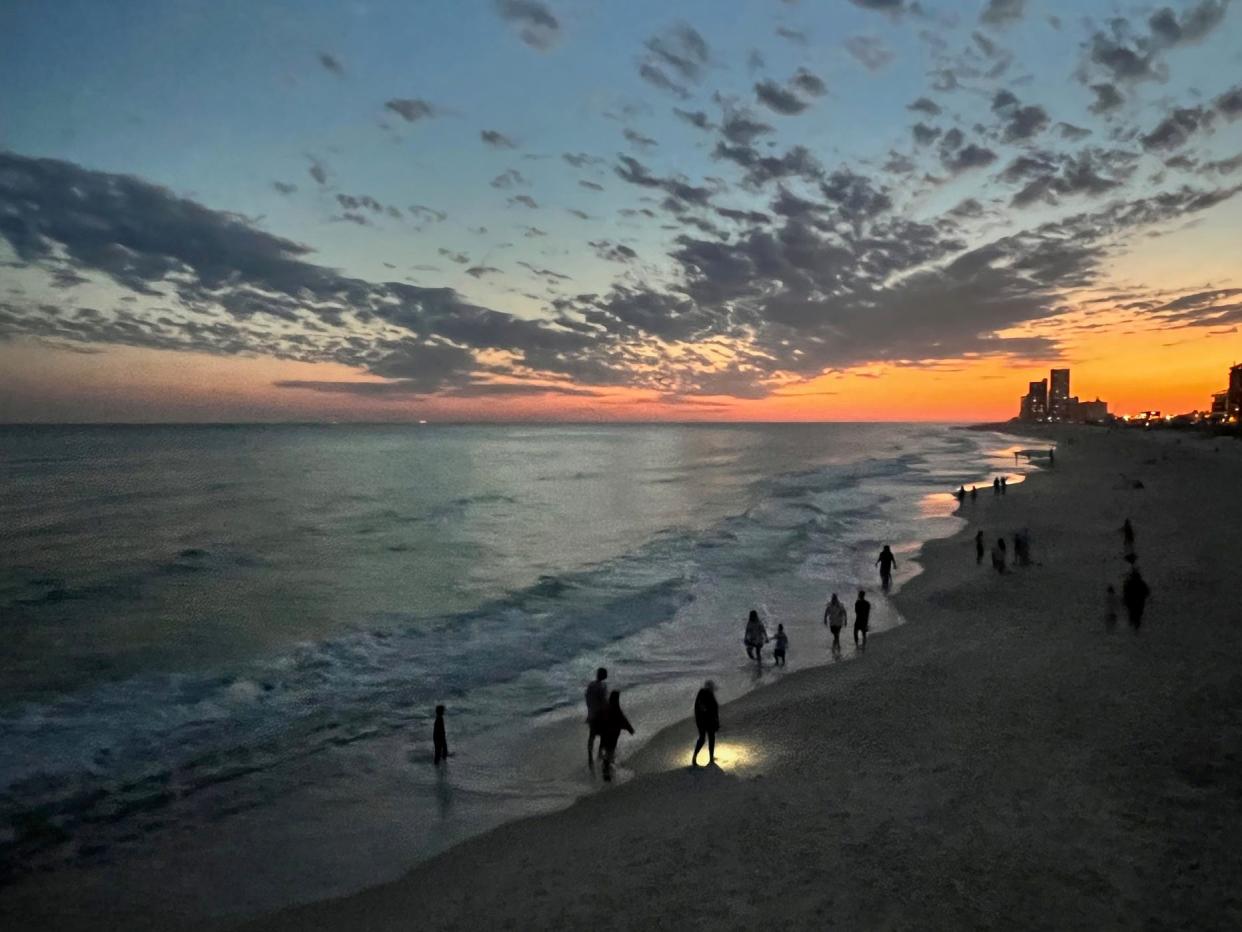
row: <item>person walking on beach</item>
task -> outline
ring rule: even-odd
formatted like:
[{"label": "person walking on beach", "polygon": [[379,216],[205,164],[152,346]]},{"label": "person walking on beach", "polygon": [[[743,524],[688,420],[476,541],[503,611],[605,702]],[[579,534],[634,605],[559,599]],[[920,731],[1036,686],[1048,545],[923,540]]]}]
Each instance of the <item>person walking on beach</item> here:
[{"label": "person walking on beach", "polygon": [[999,477],[995,477],[993,483],[993,487],[994,495],[997,495],[1001,494],[1001,481]]},{"label": "person walking on beach", "polygon": [[778,624],[777,634],[775,635],[774,660],[776,666],[784,666],[789,640],[785,632],[782,624]]},{"label": "person walking on beach", "polygon": [[844,606],[839,600],[835,591],[831,596],[825,610],[824,623],[828,625],[833,636],[832,648],[833,652],[839,652],[841,648],[839,640],[840,633],[847,620],[847,612]]},{"label": "person walking on beach", "polygon": [[1126,608],[1129,622],[1136,634],[1139,630],[1141,624],[1146,602],[1150,594],[1150,589],[1141,575],[1137,566],[1133,566],[1123,584],[1122,593],[1122,599]]},{"label": "person walking on beach", "polygon": [[438,766],[442,761],[446,762],[449,755],[444,716],[445,712],[445,705],[436,705],[435,710],[435,717],[433,729],[434,764]]},{"label": "person walking on beach", "polygon": [[706,741],[709,752],[709,766],[714,764],[715,735],[719,728],[719,717],[718,704],[714,694],[716,684],[711,680],[707,680],[696,696],[694,707],[694,717],[698,735],[692,756],[692,767],[697,766],[697,756]]},{"label": "person walking on beach", "polygon": [[892,570],[896,565],[897,561],[891,550],[889,545],[885,544],[875,562],[880,568],[880,577],[883,591],[888,591],[891,586],[891,578]]},{"label": "person walking on beach", "polygon": [[975,536],[975,541],[976,561],[977,565],[981,564],[985,552],[984,533],[982,530],[978,530]]},{"label": "person walking on beach", "polygon": [[755,660],[761,665],[761,655],[762,647],[769,639],[766,629],[760,619],[757,611],[752,609],[749,614],[745,630],[744,639],[748,657]]},{"label": "person walking on beach", "polygon": [[1007,555],[1005,542],[1003,538],[998,538],[992,549],[991,556],[992,566],[997,572],[1002,574],[1006,572]]},{"label": "person walking on beach", "polygon": [[966,491],[964,485],[959,487],[959,488],[954,494],[959,504],[963,503],[966,497]]},{"label": "person walking on beach", "polygon": [[603,764],[603,777],[605,781],[612,781],[612,766],[619,737],[622,730],[634,735],[634,729],[622,711],[620,703],[620,691],[614,690],[609,697],[609,701],[601,720],[600,736]]},{"label": "person walking on beach", "polygon": [[1125,554],[1134,554],[1135,534],[1133,526],[1129,517],[1127,517],[1124,522],[1121,530],[1123,537],[1123,546]]},{"label": "person walking on beach", "polygon": [[973,504],[976,501],[978,493],[977,486],[973,485],[970,491],[970,498]]},{"label": "person walking on beach", "polygon": [[1048,461],[1050,469],[1055,467],[1055,453],[1053,448],[1050,448],[1048,455]]},{"label": "person walking on beach", "polygon": [[867,634],[869,626],[869,618],[871,610],[871,603],[867,600],[865,591],[860,590],[855,606],[854,640],[857,648],[859,644],[859,638],[860,632],[862,637],[862,648],[866,648]]},{"label": "person walking on beach", "polygon": [[1007,476],[1001,476],[999,480],[1000,486],[1000,494],[1004,496],[1007,492]]},{"label": "person walking on beach", "polygon": [[[607,704],[608,690],[606,682],[608,674],[606,668],[601,667],[596,670],[596,678],[585,689],[585,701],[587,713],[586,722],[588,726],[588,766],[594,768],[593,744],[600,733],[600,726]],[[602,757],[602,741],[599,751]]]}]

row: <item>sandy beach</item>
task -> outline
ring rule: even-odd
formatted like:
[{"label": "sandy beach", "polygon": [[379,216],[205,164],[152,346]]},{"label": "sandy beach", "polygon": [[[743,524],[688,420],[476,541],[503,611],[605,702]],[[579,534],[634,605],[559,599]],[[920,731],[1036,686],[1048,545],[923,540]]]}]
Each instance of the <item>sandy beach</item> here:
[{"label": "sandy beach", "polygon": [[[686,768],[695,733],[689,723],[666,729],[625,763],[638,777],[548,816],[513,823],[452,849],[395,882],[343,899],[292,909],[245,927],[256,930],[543,928],[838,927],[1237,928],[1242,922],[1242,855],[1235,841],[1242,821],[1242,610],[1234,593],[1241,512],[1242,449],[1232,440],[1051,427],[1036,434],[1059,443],[1055,468],[995,498],[989,491],[961,510],[969,524],[957,535],[924,548],[924,572],[894,597],[909,624],[874,639],[860,662],[808,669],[722,707],[721,768]],[[1120,527],[1127,515],[1135,523],[1139,564],[1154,592],[1143,628],[1105,630],[1104,587],[1124,573]],[[972,538],[979,527],[990,537],[1029,526],[1035,564],[1002,576],[975,564]],[[823,661],[829,638],[798,641],[790,665]]]}]

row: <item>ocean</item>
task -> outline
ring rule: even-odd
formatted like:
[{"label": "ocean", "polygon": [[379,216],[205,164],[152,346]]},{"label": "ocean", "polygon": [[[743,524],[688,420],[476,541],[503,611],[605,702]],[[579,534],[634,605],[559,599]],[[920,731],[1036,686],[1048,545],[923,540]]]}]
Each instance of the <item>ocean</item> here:
[{"label": "ocean", "polygon": [[[718,680],[722,702],[784,675],[747,661],[740,641],[748,608],[791,635],[788,671],[830,662],[822,608],[829,592],[873,591],[873,632],[904,622],[879,592],[873,561],[883,542],[898,554],[897,585],[915,573],[920,542],[954,532],[952,489],[1024,470],[1013,463],[1014,438],[935,425],[235,426],[0,427],[0,879],[0,884],[139,909],[149,898],[174,896],[187,919],[235,917],[338,894],[399,874],[415,862],[505,820],[554,808],[599,788],[585,767],[582,691],[598,665],[607,666],[639,734],[621,741],[621,779],[626,748],[690,713],[694,692],[707,676]],[[453,760],[441,771],[431,765],[431,723],[435,704],[445,703]]]}]

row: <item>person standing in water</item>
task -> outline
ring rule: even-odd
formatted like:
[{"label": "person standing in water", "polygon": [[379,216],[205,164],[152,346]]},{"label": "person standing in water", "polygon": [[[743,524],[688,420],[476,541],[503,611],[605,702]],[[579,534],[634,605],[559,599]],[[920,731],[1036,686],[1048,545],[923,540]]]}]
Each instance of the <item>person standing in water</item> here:
[{"label": "person standing in water", "polygon": [[766,629],[759,617],[757,611],[752,609],[749,614],[745,630],[744,641],[748,657],[755,660],[761,665],[761,657],[762,647],[769,639]]},{"label": "person standing in water", "polygon": [[1139,630],[1141,625],[1146,602],[1150,594],[1150,589],[1141,575],[1137,566],[1132,566],[1131,570],[1123,584],[1122,593],[1122,600],[1126,608],[1129,622],[1136,634]]},{"label": "person standing in water", "polygon": [[888,544],[885,544],[876,561],[880,568],[880,574],[882,589],[886,591],[891,587],[891,579],[892,569],[896,566],[897,562]]},{"label": "person standing in water", "polygon": [[446,762],[449,755],[444,716],[445,712],[445,705],[436,705],[435,710],[435,717],[433,729],[434,764],[438,766],[442,761]]},{"label": "person standing in water", "polygon": [[698,735],[692,756],[692,767],[697,766],[697,756],[706,741],[709,752],[709,766],[714,764],[715,735],[719,728],[719,717],[718,704],[714,694],[716,684],[711,680],[707,680],[696,696],[694,707],[694,717]]},{"label": "person standing in water", "polygon": [[859,638],[860,632],[862,637],[862,646],[865,650],[871,609],[871,603],[867,600],[865,591],[860,590],[855,605],[854,637],[856,648],[859,644]]},{"label": "person standing in water", "polygon": [[978,530],[975,536],[976,561],[977,565],[981,564],[985,552],[984,533],[982,530]]},{"label": "person standing in water", "polygon": [[612,766],[619,737],[622,730],[634,735],[634,729],[622,711],[620,703],[620,691],[614,690],[610,695],[608,704],[602,716],[600,736],[603,764],[603,777],[605,781],[612,781]]},{"label": "person standing in water", "polygon": [[847,621],[847,612],[844,606],[839,600],[836,593],[832,593],[824,613],[824,623],[829,626],[833,637],[832,648],[833,652],[839,652],[841,648],[839,640],[840,633]]},{"label": "person standing in water", "polygon": [[[596,670],[596,678],[585,689],[585,701],[587,713],[586,722],[588,726],[588,767],[594,767],[593,745],[600,732],[601,718],[607,706],[608,689],[606,682],[608,674],[606,668],[601,667]],[[602,757],[602,743],[599,751]]]},{"label": "person standing in water", "polygon": [[784,666],[789,640],[785,632],[782,624],[778,624],[777,632],[775,636],[774,659],[776,666]]}]

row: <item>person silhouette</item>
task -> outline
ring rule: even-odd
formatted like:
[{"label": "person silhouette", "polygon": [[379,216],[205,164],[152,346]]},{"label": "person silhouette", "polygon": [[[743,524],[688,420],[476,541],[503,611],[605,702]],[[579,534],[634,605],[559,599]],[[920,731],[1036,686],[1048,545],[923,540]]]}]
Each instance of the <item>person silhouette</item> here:
[{"label": "person silhouette", "polygon": [[860,590],[855,605],[854,639],[856,646],[859,646],[859,638],[860,632],[862,637],[862,646],[865,650],[871,609],[871,603],[867,600],[865,591]]},{"label": "person silhouette", "polygon": [[776,666],[784,666],[789,640],[785,632],[782,624],[778,624],[777,632],[775,636],[774,659]]},{"label": "person silhouette", "polygon": [[835,591],[831,596],[825,610],[824,623],[829,626],[833,637],[832,648],[833,652],[839,652],[841,648],[839,640],[840,633],[847,621],[847,612],[844,605],[840,602]]},{"label": "person silhouette", "polygon": [[[606,667],[599,667],[596,672],[596,679],[586,687],[584,695],[587,713],[586,722],[588,726],[588,766],[593,768],[594,764],[593,745],[600,732],[601,717],[606,708],[608,696],[608,688],[606,682],[608,674]],[[602,741],[599,753],[602,757]]]},{"label": "person silhouette", "polygon": [[1048,459],[1049,467],[1051,468],[1055,467],[1055,452],[1053,448],[1049,448]]},{"label": "person silhouette", "polygon": [[891,586],[891,579],[892,569],[897,565],[897,561],[891,550],[889,545],[885,544],[882,549],[875,563],[880,566],[880,574],[882,589],[886,592]]},{"label": "person silhouette", "polygon": [[966,497],[966,491],[964,485],[959,487],[959,488],[954,494],[959,504],[963,503]]},{"label": "person silhouette", "polygon": [[975,536],[976,564],[981,564],[985,552],[984,533],[982,530],[978,530]]},{"label": "person silhouette", "polygon": [[1121,531],[1122,531],[1124,552],[1127,554],[1134,554],[1135,534],[1131,520],[1128,516],[1124,522]]},{"label": "person silhouette", "polygon": [[999,495],[1001,492],[1001,481],[999,477],[995,477],[993,483],[993,487],[994,495]]},{"label": "person silhouette", "polygon": [[747,652],[747,656],[754,660],[761,665],[761,657],[762,647],[769,639],[766,629],[759,617],[757,611],[752,609],[749,614],[745,630],[744,641]]},{"label": "person silhouette", "polygon": [[694,717],[698,735],[692,756],[692,767],[697,765],[697,756],[706,741],[709,752],[709,766],[714,763],[715,734],[719,729],[719,715],[718,704],[714,694],[716,684],[711,680],[707,680],[696,696],[694,706]]},{"label": "person silhouette", "polygon": [[997,572],[1002,574],[1006,572],[1007,555],[1005,542],[1003,538],[998,538],[992,549],[991,558],[993,567]]},{"label": "person silhouette", "polygon": [[977,486],[973,485],[970,491],[970,498],[972,503],[976,501],[978,493]]},{"label": "person silhouette", "polygon": [[1132,567],[1123,584],[1122,591],[1122,600],[1126,607],[1129,623],[1137,634],[1141,625],[1146,602],[1150,595],[1150,590],[1136,565]]},{"label": "person silhouette", "polygon": [[1007,476],[1003,476],[999,478],[1000,488],[1000,494],[1004,496],[1007,492]]},{"label": "person silhouette", "polygon": [[612,781],[612,766],[619,737],[622,730],[634,735],[634,729],[622,711],[620,703],[620,691],[614,690],[610,695],[608,704],[602,716],[600,735],[603,763],[603,777],[605,781]]},{"label": "person silhouette", "polygon": [[445,705],[436,705],[435,710],[435,717],[433,729],[434,764],[439,765],[442,761],[446,762],[449,755],[444,716],[445,710]]}]

